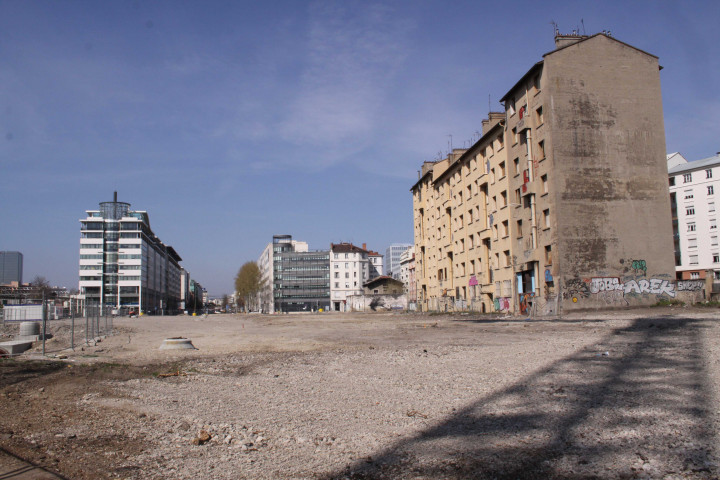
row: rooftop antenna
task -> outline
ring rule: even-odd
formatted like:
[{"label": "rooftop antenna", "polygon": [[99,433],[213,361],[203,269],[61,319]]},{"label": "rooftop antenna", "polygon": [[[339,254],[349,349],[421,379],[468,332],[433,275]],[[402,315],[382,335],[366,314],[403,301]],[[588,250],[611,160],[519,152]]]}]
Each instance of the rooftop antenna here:
[{"label": "rooftop antenna", "polygon": [[581,22],[583,33],[583,35],[587,35],[586,34],[584,23],[584,21],[581,17]]},{"label": "rooftop antenna", "polygon": [[450,134],[448,135],[449,139],[449,143],[448,141],[449,148],[449,152],[452,153],[453,149],[452,138],[452,134]]},{"label": "rooftop antenna", "polygon": [[553,27],[553,31],[554,35],[555,36],[559,35],[559,29],[557,23],[553,20],[552,19],[550,23]]}]

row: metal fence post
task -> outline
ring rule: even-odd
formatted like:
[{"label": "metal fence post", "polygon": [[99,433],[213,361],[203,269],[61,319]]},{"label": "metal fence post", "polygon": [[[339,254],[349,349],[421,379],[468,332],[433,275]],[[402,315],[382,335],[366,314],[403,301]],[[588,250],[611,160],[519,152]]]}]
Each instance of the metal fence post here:
[{"label": "metal fence post", "polygon": [[46,332],[47,314],[48,314],[47,310],[47,306],[45,298],[45,292],[43,292],[42,299],[42,321],[43,327],[42,332],[43,330],[42,336],[43,334],[42,343],[42,355],[45,356],[46,342]]}]

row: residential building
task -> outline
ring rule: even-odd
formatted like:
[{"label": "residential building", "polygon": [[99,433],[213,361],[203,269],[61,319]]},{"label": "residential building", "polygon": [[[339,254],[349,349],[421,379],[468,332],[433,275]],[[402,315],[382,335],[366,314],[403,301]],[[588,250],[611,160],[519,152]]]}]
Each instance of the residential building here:
[{"label": "residential building", "polygon": [[328,310],[330,306],[330,254],[329,250],[319,251],[298,251],[290,235],[275,235],[273,239],[273,259],[272,263],[273,279],[272,293],[274,301],[273,312],[287,313],[306,312]]},{"label": "residential building", "polygon": [[369,264],[368,262],[369,272],[369,279],[373,279],[381,276],[384,269],[384,264],[383,255],[377,252],[373,251],[368,251],[368,256]]},{"label": "residential building", "polygon": [[400,255],[400,266],[399,275],[397,279],[403,282],[405,286],[405,291],[409,293],[410,289],[409,286],[411,265],[414,264],[414,246],[410,246]]},{"label": "residential building", "polygon": [[16,286],[21,286],[23,282],[22,280],[23,274],[23,253],[16,251],[0,251],[0,285],[9,285],[16,281]]},{"label": "residential building", "polygon": [[129,203],[117,202],[117,191],[112,202],[101,202],[99,210],[88,210],[86,218],[80,220],[81,228],[79,272],[79,289],[87,304],[98,304],[105,308],[133,310],[149,314],[175,313],[180,305],[181,283],[181,258],[171,246],[165,244],[152,232],[147,211],[131,211]]},{"label": "residential building", "polygon": [[720,248],[718,240],[718,217],[716,203],[716,191],[720,196],[720,152],[714,156],[699,160],[688,162],[678,153],[668,155],[668,169],[674,243],[676,272],[678,280],[704,279],[707,272],[712,272],[713,280],[720,280]]},{"label": "residential building", "polygon": [[413,196],[417,294],[421,310],[463,309],[548,314],[579,309],[651,304],[674,294],[670,203],[667,193],[665,142],[658,58],[604,34],[589,35],[555,35],[556,48],[531,67],[501,99],[505,112],[488,114],[480,139],[468,149],[456,149],[441,161],[424,163],[418,181],[411,189]]},{"label": "residential building", "polygon": [[[378,264],[372,261],[382,261],[382,256],[377,252],[367,250],[367,245],[363,243],[362,248],[349,243],[340,243],[336,244],[330,243],[330,274],[331,310],[336,311],[347,311],[347,296],[361,295],[363,291],[363,284],[372,279],[378,277]],[[381,263],[379,269],[383,269]]]},{"label": "residential building", "polygon": [[412,246],[412,244],[404,243],[393,243],[386,249],[385,260],[385,265],[384,274],[392,277],[398,279],[400,272],[400,258],[402,254],[408,247]]}]

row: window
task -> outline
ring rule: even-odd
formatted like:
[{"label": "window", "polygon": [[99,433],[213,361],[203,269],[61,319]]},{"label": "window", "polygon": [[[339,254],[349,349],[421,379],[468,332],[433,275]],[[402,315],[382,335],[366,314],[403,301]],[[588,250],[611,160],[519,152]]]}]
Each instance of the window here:
[{"label": "window", "polygon": [[543,124],[544,121],[543,110],[542,106],[536,109],[536,115],[537,125],[539,125]]},{"label": "window", "polygon": [[695,214],[695,211],[693,206],[686,208],[686,215],[690,216]]},{"label": "window", "polygon": [[504,177],[506,176],[505,163],[506,162],[501,162],[499,165],[499,172],[500,178]]},{"label": "window", "polygon": [[700,278],[699,272],[691,272],[690,276],[690,280],[691,279],[695,280]]},{"label": "window", "polygon": [[688,238],[688,248],[697,248],[697,238]]},{"label": "window", "polygon": [[517,143],[517,127],[513,127],[511,131],[511,137],[513,145]]},{"label": "window", "polygon": [[507,237],[509,233],[509,225],[508,220],[506,220],[502,222],[502,233],[503,237]]},{"label": "window", "polygon": [[714,202],[708,202],[708,212],[715,212],[715,206]]},{"label": "window", "polygon": [[669,180],[669,186],[674,186],[675,184],[675,177],[670,177]]},{"label": "window", "polygon": [[684,191],[684,198],[687,199],[691,199],[694,197],[692,188]]},{"label": "window", "polygon": [[712,178],[712,169],[707,169],[705,170],[706,174],[706,178],[708,179]]},{"label": "window", "polygon": [[550,213],[549,209],[544,209],[543,212],[544,227],[546,228],[550,228],[550,216],[549,218]]},{"label": "window", "polygon": [[469,273],[471,274],[475,274],[475,262],[474,260],[470,260],[470,269]]},{"label": "window", "polygon": [[696,224],[693,222],[691,222],[687,224],[687,231],[690,232],[696,231]]},{"label": "window", "polygon": [[349,272],[346,272],[345,274],[345,278],[349,278]]},{"label": "window", "polygon": [[520,204],[522,200],[521,191],[520,189],[516,189],[515,192],[515,202],[516,204]]},{"label": "window", "polygon": [[511,266],[511,259],[510,252],[511,251],[507,250],[503,252],[504,254],[504,262],[505,262],[504,266],[507,267]]},{"label": "window", "polygon": [[497,142],[498,146],[497,150],[499,150],[503,148],[504,144],[504,139],[502,134],[497,137]]},{"label": "window", "polygon": [[517,235],[518,237],[522,237],[523,235],[522,224],[522,220],[518,220],[517,223]]},{"label": "window", "polygon": [[533,85],[536,90],[540,90],[541,86],[540,74],[538,74],[533,77]]},{"label": "window", "polygon": [[548,193],[548,179],[547,174],[541,176],[542,188],[543,193]]},{"label": "window", "polygon": [[711,246],[718,246],[718,237],[716,236],[711,236],[710,238],[711,242]]},{"label": "window", "polygon": [[469,247],[470,249],[474,248],[475,245],[474,240],[474,235],[472,234],[470,234],[468,240],[469,238]]},{"label": "window", "polygon": [[692,173],[688,173],[683,175],[683,181],[684,183],[688,183],[692,181]]},{"label": "window", "polygon": [[552,263],[552,249],[550,245],[546,245],[548,246],[545,246],[545,261],[546,265],[551,265]]},{"label": "window", "polygon": [[698,255],[690,255],[689,257],[690,261],[690,265],[697,265],[698,263]]},{"label": "window", "polygon": [[543,140],[539,142],[538,143],[538,152],[540,160],[545,159],[546,156],[545,151],[545,147],[544,145],[545,141]]},{"label": "window", "polygon": [[501,194],[501,200],[502,202],[501,207],[503,207],[507,206],[508,201],[507,200],[507,191],[502,191]]},{"label": "window", "polygon": [[514,168],[513,174],[515,175],[519,175],[520,173],[520,171],[519,158],[515,158],[513,161],[513,170]]},{"label": "window", "polygon": [[508,116],[511,116],[515,114],[515,101],[514,99],[510,99],[507,103],[507,108]]},{"label": "window", "polygon": [[348,257],[348,253],[345,253],[345,259],[346,259],[350,258]]},{"label": "window", "polygon": [[707,194],[709,195],[713,195],[714,193],[714,188],[711,184],[711,186],[707,186]]},{"label": "window", "polygon": [[717,229],[717,222],[715,218],[711,218],[710,221],[710,229]]},{"label": "window", "polygon": [[335,272],[334,274],[334,278],[339,278],[339,272]]},{"label": "window", "polygon": [[720,263],[720,254],[718,253],[713,253],[713,263]]}]

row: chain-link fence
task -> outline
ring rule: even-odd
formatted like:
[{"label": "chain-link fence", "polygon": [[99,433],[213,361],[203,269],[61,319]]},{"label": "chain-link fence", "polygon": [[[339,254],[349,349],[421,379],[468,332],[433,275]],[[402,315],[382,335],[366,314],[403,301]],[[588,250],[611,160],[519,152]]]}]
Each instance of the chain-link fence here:
[{"label": "chain-link fence", "polygon": [[44,354],[59,354],[68,349],[73,350],[88,345],[95,345],[102,337],[113,335],[113,312],[98,305],[88,305],[83,308],[64,308],[42,303],[38,304],[5,306],[2,310],[2,325],[0,329],[0,355],[12,355],[22,348],[11,343],[32,341],[31,351]]}]

